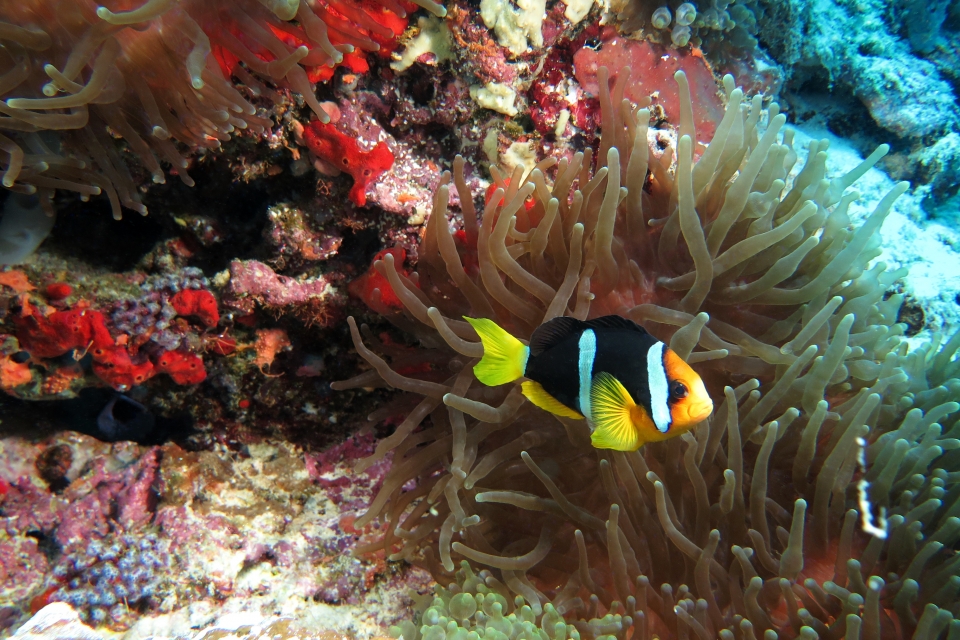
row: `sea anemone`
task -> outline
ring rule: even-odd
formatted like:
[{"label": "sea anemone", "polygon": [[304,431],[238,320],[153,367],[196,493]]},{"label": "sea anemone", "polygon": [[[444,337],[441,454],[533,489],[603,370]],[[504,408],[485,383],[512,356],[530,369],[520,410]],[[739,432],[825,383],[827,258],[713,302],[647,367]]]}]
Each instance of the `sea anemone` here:
[{"label": "sea anemone", "polygon": [[[120,136],[157,183],[165,182],[161,161],[168,163],[186,184],[192,185],[183,151],[218,148],[237,129],[265,130],[271,124],[231,82],[231,74],[241,81],[250,97],[280,98],[262,80],[278,83],[297,92],[323,123],[329,120],[316,98],[306,69],[336,65],[355,50],[378,51],[381,42],[393,41],[399,33],[384,25],[385,16],[406,17],[406,0],[317,0],[148,0],[138,7],[128,0],[28,0],[3,3],[0,9],[0,157],[0,179],[4,188],[39,195],[43,207],[50,213],[55,189],[73,190],[83,197],[105,193],[117,218],[122,206],[146,214],[137,186],[113,140]],[[431,0],[417,0],[420,5],[442,16],[445,9]]]},{"label": "sea anemone", "polygon": [[[889,291],[903,273],[871,262],[879,253],[879,228],[906,184],[896,185],[857,229],[851,229],[848,188],[887,151],[882,147],[849,175],[825,178],[826,141],[812,141],[803,169],[792,172],[797,155],[776,103],[763,110],[761,95],[746,103],[730,76],[724,78],[727,108],[710,145],[698,148],[686,78],[677,74],[684,103],[676,138],[649,129],[650,112],[622,99],[627,72],[610,88],[604,68],[600,81],[603,131],[594,169],[591,149],[560,160],[545,159],[525,178],[519,168],[508,181],[497,170],[479,222],[460,158],[443,177],[422,242],[416,273],[402,275],[391,254],[375,264],[404,307],[388,317],[421,340],[416,356],[379,343],[366,331],[367,343],[394,360],[390,364],[365,345],[354,319],[349,322],[356,349],[373,369],[334,386],[339,389],[386,385],[424,397],[361,468],[392,454],[392,468],[358,527],[379,519],[386,524],[383,539],[364,549],[425,565],[441,586],[414,623],[395,629],[408,640],[494,629],[507,636],[652,638],[901,637],[935,638],[947,628],[960,633],[956,543],[960,537],[960,443],[955,418],[957,338],[909,352],[897,320],[902,297]],[[472,368],[482,352],[477,336],[461,316],[489,317],[523,339],[543,322],[561,314],[584,319],[614,313],[632,318],[698,369],[715,399],[716,412],[689,434],[627,453],[592,449],[586,424],[545,413],[525,401],[517,384],[491,388],[476,383]],[[451,183],[460,195],[462,220],[448,211]],[[378,289],[369,299],[373,309],[389,314]]]}]

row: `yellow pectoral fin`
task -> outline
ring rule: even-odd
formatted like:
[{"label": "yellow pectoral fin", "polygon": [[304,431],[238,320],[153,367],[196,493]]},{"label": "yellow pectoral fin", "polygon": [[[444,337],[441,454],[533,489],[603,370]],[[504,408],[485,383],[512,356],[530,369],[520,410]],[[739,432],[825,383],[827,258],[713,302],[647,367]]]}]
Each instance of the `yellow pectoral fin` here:
[{"label": "yellow pectoral fin", "polygon": [[483,355],[480,362],[474,366],[474,373],[479,381],[488,386],[497,386],[511,382],[523,376],[529,354],[529,348],[490,319],[475,319],[464,316],[481,338],[483,349]]},{"label": "yellow pectoral fin", "polygon": [[590,437],[593,446],[600,449],[610,449],[622,451],[636,451],[643,443],[632,418],[638,408],[628,392],[617,378],[604,371],[594,377],[590,392],[592,420],[594,424],[594,430]]},{"label": "yellow pectoral fin", "polygon": [[563,404],[543,389],[542,385],[534,381],[524,381],[521,386],[523,395],[532,403],[538,407],[556,415],[576,419],[583,419],[582,415]]}]

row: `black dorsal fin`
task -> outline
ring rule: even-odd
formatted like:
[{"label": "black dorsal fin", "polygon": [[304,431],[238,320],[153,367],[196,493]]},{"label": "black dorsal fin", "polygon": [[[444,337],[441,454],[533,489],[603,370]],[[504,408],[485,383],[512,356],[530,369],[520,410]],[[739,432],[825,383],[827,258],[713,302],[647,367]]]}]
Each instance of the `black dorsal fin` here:
[{"label": "black dorsal fin", "polygon": [[580,332],[586,327],[586,323],[575,318],[561,316],[553,319],[543,324],[535,330],[530,339],[529,346],[531,356],[537,356],[558,343],[567,336]]},{"label": "black dorsal fin", "polygon": [[596,329],[623,329],[637,331],[645,335],[650,335],[645,329],[630,319],[615,315],[610,315],[599,317],[585,322],[586,327]]}]

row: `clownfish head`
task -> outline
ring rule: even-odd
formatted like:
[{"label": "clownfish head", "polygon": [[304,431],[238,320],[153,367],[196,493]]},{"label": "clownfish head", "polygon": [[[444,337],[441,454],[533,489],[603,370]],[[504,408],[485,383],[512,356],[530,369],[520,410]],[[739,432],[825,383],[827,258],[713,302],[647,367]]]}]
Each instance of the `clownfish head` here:
[{"label": "clownfish head", "polygon": [[664,349],[664,363],[667,377],[669,394],[668,398],[671,420],[671,429],[684,430],[695,425],[709,417],[713,411],[714,405],[706,390],[702,379],[692,368],[670,349]]}]

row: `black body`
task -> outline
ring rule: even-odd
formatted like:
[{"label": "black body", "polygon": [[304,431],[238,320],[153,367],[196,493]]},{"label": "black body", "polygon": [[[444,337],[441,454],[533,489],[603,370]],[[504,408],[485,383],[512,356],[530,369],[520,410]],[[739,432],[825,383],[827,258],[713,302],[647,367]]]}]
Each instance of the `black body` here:
[{"label": "black body", "polygon": [[579,373],[579,340],[585,330],[593,328],[596,338],[596,351],[590,378],[603,371],[616,377],[631,395],[635,403],[650,411],[650,395],[647,382],[647,352],[658,341],[636,323],[619,316],[606,316],[585,322],[567,317],[558,317],[540,326],[531,337],[529,358],[526,366],[525,377],[537,382],[552,396],[566,406],[582,413],[579,401],[580,388]]}]

